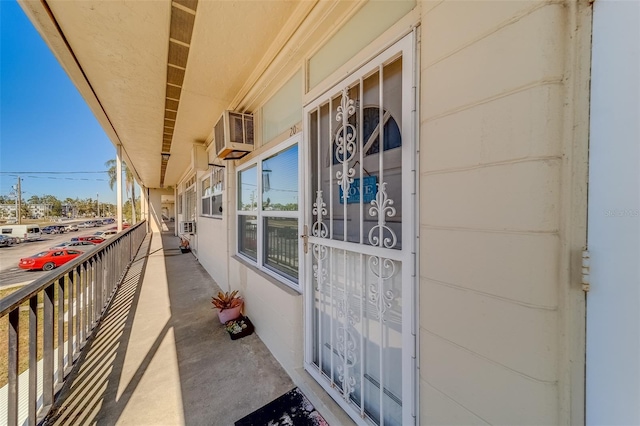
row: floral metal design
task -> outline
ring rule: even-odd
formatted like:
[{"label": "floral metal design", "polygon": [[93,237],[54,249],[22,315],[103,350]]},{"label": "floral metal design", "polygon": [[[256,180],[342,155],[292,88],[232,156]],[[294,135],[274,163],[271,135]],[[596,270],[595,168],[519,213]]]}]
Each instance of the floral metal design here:
[{"label": "floral metal design", "polygon": [[349,123],[349,117],[354,114],[356,109],[354,100],[349,99],[347,88],[342,89],[341,105],[337,107],[336,121],[342,122],[336,134],[336,155],[337,159],[342,165],[342,170],[336,171],[336,177],[341,188],[344,200],[349,199],[349,189],[354,180],[355,172],[354,168],[349,167],[349,163],[355,155],[357,146],[356,141],[356,127]]},{"label": "floral metal design", "polygon": [[312,244],[312,250],[313,256],[317,262],[313,266],[313,274],[316,284],[315,290],[320,291],[321,287],[326,283],[328,274],[326,268],[323,267],[324,260],[326,259],[328,251],[326,245],[316,244]]},{"label": "floral metal design", "polygon": [[346,300],[341,300],[337,302],[338,311],[338,315],[340,318],[345,317],[348,322],[351,326],[355,326],[360,320],[359,316],[357,315],[355,311],[351,308]]},{"label": "floral metal design", "polygon": [[337,366],[338,376],[339,381],[343,384],[343,395],[347,400],[352,392],[353,393],[357,385],[357,381],[355,377],[349,374],[349,372],[357,362],[356,352],[357,354],[357,343],[351,332],[346,327],[339,327],[337,330],[337,348],[338,354],[342,361],[342,364]]},{"label": "floral metal design", "polygon": [[313,223],[312,228],[312,235],[316,237],[326,238],[328,235],[328,230],[327,226],[323,221],[323,216],[327,215],[326,203],[324,201],[322,196],[323,190],[316,190],[316,200],[313,205],[312,215],[317,216],[317,220]]},{"label": "floral metal design", "polygon": [[393,200],[389,198],[386,192],[386,182],[377,185],[378,189],[375,199],[370,202],[372,206],[369,210],[370,216],[378,216],[378,224],[370,229],[368,236],[369,243],[374,246],[389,248],[394,248],[397,242],[397,237],[391,228],[386,225],[385,217],[392,217],[396,215],[396,210],[393,206]]},{"label": "floral metal design", "polygon": [[394,299],[395,296],[392,290],[384,290],[384,283],[392,278],[396,272],[396,266],[394,261],[386,258],[381,262],[380,258],[376,256],[371,256],[368,260],[368,266],[373,275],[378,278],[378,283],[371,284],[369,287],[369,299],[377,309],[377,319],[383,318],[383,316],[387,309],[391,308],[391,303]]}]

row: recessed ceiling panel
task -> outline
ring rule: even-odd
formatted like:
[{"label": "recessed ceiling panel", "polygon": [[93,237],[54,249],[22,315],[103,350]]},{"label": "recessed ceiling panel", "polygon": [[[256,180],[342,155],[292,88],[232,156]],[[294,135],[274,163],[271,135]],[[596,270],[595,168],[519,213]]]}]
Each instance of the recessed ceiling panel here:
[{"label": "recessed ceiling panel", "polygon": [[191,13],[174,6],[172,11],[171,20],[171,26],[170,35],[171,39],[187,44],[191,43],[192,30],[195,19],[195,15]]}]

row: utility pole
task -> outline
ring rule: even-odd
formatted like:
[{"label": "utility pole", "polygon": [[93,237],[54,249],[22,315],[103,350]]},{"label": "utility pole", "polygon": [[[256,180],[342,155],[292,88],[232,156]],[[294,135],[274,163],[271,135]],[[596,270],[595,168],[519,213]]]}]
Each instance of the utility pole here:
[{"label": "utility pole", "polygon": [[97,193],[97,199],[96,197],[97,203],[97,217],[100,217],[100,212],[99,197],[99,193]]},{"label": "utility pole", "polygon": [[21,179],[19,176],[17,179],[17,194],[16,203],[17,203],[16,207],[17,223],[21,225],[21,207],[22,203],[21,196]]}]

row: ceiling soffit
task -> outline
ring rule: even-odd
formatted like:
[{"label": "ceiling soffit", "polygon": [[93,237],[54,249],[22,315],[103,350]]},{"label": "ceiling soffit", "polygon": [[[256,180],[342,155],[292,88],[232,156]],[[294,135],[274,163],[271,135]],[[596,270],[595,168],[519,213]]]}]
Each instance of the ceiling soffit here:
[{"label": "ceiling soffit", "polygon": [[[47,12],[51,25],[37,27],[63,65],[109,136],[114,145],[122,145],[123,157],[139,182],[146,186],[157,185],[157,162],[141,161],[152,150],[150,145],[162,137],[162,127],[157,128],[157,123],[162,121],[164,73],[145,72],[141,70],[165,70],[167,62],[167,40],[169,36],[170,3],[154,2],[155,7],[149,7],[147,2],[83,1],[22,2],[22,7],[37,16]],[[51,42],[60,37],[66,41],[65,49]]]},{"label": "ceiling soffit", "polygon": [[261,68],[264,72],[263,57],[273,50],[274,43],[282,44],[278,36],[287,29],[297,27],[299,23],[290,20],[302,3],[291,1],[199,1],[190,48],[173,135],[172,150],[165,177],[165,185],[174,185],[180,180],[191,161],[191,148],[194,143],[204,143],[212,130],[215,123],[225,109],[233,109],[232,102],[254,72]]},{"label": "ceiling soffit", "polygon": [[164,187],[166,172],[171,153],[176,121],[185,75],[198,3],[198,0],[182,0],[172,2],[169,36],[165,96],[165,103],[162,142],[160,161],[160,171],[159,186]]},{"label": "ceiling soffit", "polygon": [[[346,10],[353,9],[358,2],[278,1],[211,1],[183,0],[144,2],[88,0],[78,1],[20,1],[21,5],[76,85],[114,144],[122,145],[125,159],[141,184],[151,188],[160,187],[162,175],[164,187],[175,185],[189,167],[192,143],[204,142],[224,109],[248,110],[258,104],[286,72],[294,72],[309,51],[338,25]],[[168,162],[162,162],[161,152],[171,153]]]}]

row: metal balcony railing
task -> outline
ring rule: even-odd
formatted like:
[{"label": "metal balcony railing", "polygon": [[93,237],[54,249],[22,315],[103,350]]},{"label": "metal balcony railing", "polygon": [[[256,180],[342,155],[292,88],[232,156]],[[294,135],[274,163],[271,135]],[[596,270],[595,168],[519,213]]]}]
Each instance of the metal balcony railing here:
[{"label": "metal balcony railing", "polygon": [[[61,387],[107,307],[133,261],[140,246],[146,235],[146,222],[141,222],[97,247],[29,284],[12,294],[0,300],[0,321],[8,316],[6,419],[0,419],[10,426],[21,424],[35,425],[46,416],[54,401],[55,394]],[[21,359],[20,350],[28,344],[28,369],[21,374],[20,367]],[[26,411],[24,405],[25,390],[20,388],[27,384]],[[28,312],[28,318],[21,318],[21,312]],[[23,330],[26,324],[29,330]],[[24,333],[28,333],[27,340]]]}]

